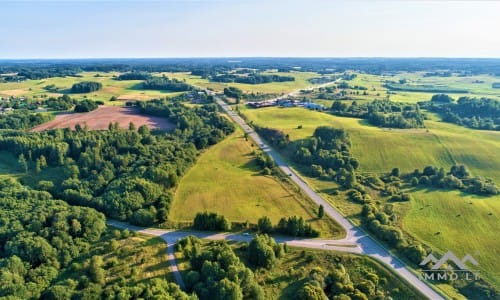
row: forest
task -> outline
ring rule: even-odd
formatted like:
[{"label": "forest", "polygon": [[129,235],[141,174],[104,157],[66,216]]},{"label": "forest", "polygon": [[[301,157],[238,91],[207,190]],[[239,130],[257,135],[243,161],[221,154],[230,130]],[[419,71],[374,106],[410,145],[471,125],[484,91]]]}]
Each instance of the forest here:
[{"label": "forest", "polygon": [[12,112],[0,114],[0,129],[28,129],[40,124],[47,122],[54,119],[54,115],[47,113],[33,113],[27,110],[16,110]]},{"label": "forest", "polygon": [[218,142],[234,130],[233,125],[226,119],[218,115],[216,105],[210,105],[189,109],[178,103],[159,100],[150,102],[141,102],[140,107],[143,112],[162,116],[168,118],[178,126],[174,133],[163,132],[153,133],[144,125],[136,129],[134,125],[130,124],[129,130],[120,130],[117,124],[110,124],[108,131],[88,131],[80,126],[74,131],[62,129],[36,133],[15,131],[3,132],[0,136],[0,149],[7,150],[19,157],[19,163],[22,170],[36,173],[51,172],[53,168],[60,168],[59,180],[54,182],[45,180],[38,181],[36,188],[48,192],[56,198],[64,200],[70,204],[75,205],[92,207],[115,219],[126,220],[138,225],[149,225],[167,221],[168,211],[172,198],[169,190],[177,185],[179,179],[195,161],[199,151]]},{"label": "forest", "polygon": [[174,78],[175,79],[170,79],[167,77],[156,77],[150,78],[145,80],[142,84],[142,89],[162,90],[174,92],[179,92],[192,90],[193,87],[186,83],[178,80]]},{"label": "forest", "polygon": [[243,76],[228,74],[217,75],[210,77],[210,81],[219,82],[229,83],[233,82],[237,83],[254,84],[260,84],[264,83],[277,82],[293,81],[296,79],[292,76],[267,75],[262,74],[258,74],[252,73],[247,76]]}]

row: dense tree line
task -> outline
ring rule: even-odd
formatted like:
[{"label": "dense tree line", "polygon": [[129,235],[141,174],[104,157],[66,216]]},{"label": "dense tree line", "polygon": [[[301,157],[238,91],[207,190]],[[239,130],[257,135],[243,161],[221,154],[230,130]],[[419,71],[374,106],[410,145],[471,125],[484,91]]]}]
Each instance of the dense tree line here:
[{"label": "dense tree line", "polygon": [[393,91],[402,91],[417,92],[440,93],[456,93],[454,94],[463,93],[469,93],[469,91],[465,89],[461,89],[445,87],[441,87],[430,85],[409,85],[392,82],[388,82],[383,85],[386,89]]},{"label": "dense tree line", "polygon": [[280,258],[282,258],[285,253],[285,248],[283,244],[279,244],[271,237],[266,234],[258,235],[250,242],[248,248],[248,260],[253,266],[262,268],[271,269]]},{"label": "dense tree line", "polygon": [[154,77],[145,80],[142,84],[142,89],[163,90],[167,91],[178,92],[189,91],[193,89],[193,87],[186,83],[175,78],[171,79],[167,77]]},{"label": "dense tree line", "polygon": [[129,72],[121,74],[115,79],[120,80],[147,80],[151,78],[152,77],[150,73],[144,72],[139,72],[133,71],[135,72]]},{"label": "dense tree line", "polygon": [[392,102],[388,100],[375,100],[366,104],[359,104],[354,100],[349,107],[345,102],[337,100],[332,103],[331,112],[336,115],[362,118],[367,120],[375,126],[393,128],[419,128],[424,127],[424,123],[425,115],[420,110],[419,106],[415,105],[396,102]]},{"label": "dense tree line", "polygon": [[45,100],[43,100],[43,104],[44,104],[49,108],[53,110],[68,110],[72,108],[77,102],[76,100],[72,98],[67,95],[63,95],[56,98],[55,97],[51,97]]},{"label": "dense tree line", "polygon": [[351,155],[350,150],[351,143],[347,132],[343,129],[337,129],[326,126],[322,126],[315,129],[312,137],[295,142],[292,159],[298,163],[310,167],[310,174],[314,177],[319,177],[336,181],[345,187],[350,188],[355,185],[356,181],[355,171],[359,166],[358,160]]},{"label": "dense tree line", "polygon": [[145,102],[140,105],[145,113],[156,113],[168,118],[178,125],[175,133],[151,133],[145,125],[136,129],[132,124],[128,130],[120,130],[117,124],[110,124],[108,131],[87,131],[85,127],[76,126],[76,130],[62,129],[38,133],[16,132],[3,132],[0,136],[0,149],[9,151],[19,157],[21,167],[24,171],[43,169],[49,167],[60,167],[60,182],[42,181],[38,183],[39,188],[47,191],[56,197],[64,200],[71,204],[92,207],[115,219],[131,221],[136,224],[145,225],[166,221],[171,200],[171,194],[169,190],[177,185],[179,179],[196,160],[198,151],[218,142],[235,129],[227,119],[220,116],[214,106],[201,106],[194,109],[185,108],[181,103],[170,103],[160,100],[149,103]]},{"label": "dense tree line", "polygon": [[450,189],[458,189],[471,194],[488,195],[495,195],[499,193],[499,189],[491,179],[485,178],[478,176],[472,176],[465,165],[453,165],[447,173],[443,168],[439,168],[432,166],[426,166],[421,172],[417,169],[411,174],[407,175],[407,181],[409,178],[409,183],[415,186],[423,186]]},{"label": "dense tree line", "polygon": [[211,242],[207,247],[203,247],[200,240],[195,237],[191,236],[179,240],[177,244],[177,250],[183,253],[190,263],[190,270],[185,277],[185,281],[188,291],[194,292],[201,300],[208,299],[264,299],[263,290],[257,283],[253,272],[242,263],[228,244],[224,241]]},{"label": "dense tree line", "polygon": [[178,101],[163,99],[137,103],[140,110],[143,113],[167,118],[177,125],[177,130],[175,134],[186,140],[193,142],[197,149],[202,149],[217,143],[235,130],[234,125],[225,118],[218,114],[218,106],[215,104],[207,104],[188,109],[181,103],[184,98],[180,97]]},{"label": "dense tree line", "polygon": [[339,299],[383,299],[386,297],[384,291],[378,287],[381,285],[379,276],[371,270],[365,272],[363,278],[352,277],[342,263],[338,263],[333,270],[329,272],[325,271],[319,266],[313,268],[303,282],[301,287],[296,295],[296,299],[303,300],[316,300]]},{"label": "dense tree line", "polygon": [[224,88],[224,95],[228,97],[234,98],[238,100],[242,97],[243,92],[239,89],[235,87],[227,87],[229,88]]},{"label": "dense tree line", "polygon": [[68,76],[77,77],[77,75],[81,71],[77,68],[73,69],[68,69],[60,67],[55,66],[47,68],[39,67],[28,67],[14,68],[9,70],[17,72],[14,75],[2,76],[2,79],[8,82],[13,82],[27,80],[38,80],[47,78],[60,77],[66,77]]},{"label": "dense tree line", "polygon": [[84,99],[76,104],[74,111],[80,113],[85,112],[89,112],[97,109],[98,107],[98,103],[95,101],[88,99]]},{"label": "dense tree line", "polygon": [[278,82],[295,81],[295,78],[292,76],[268,75],[252,73],[247,76],[241,76],[232,74],[228,74],[218,75],[211,77],[211,81],[218,82],[232,83],[233,82],[237,83],[252,84],[260,84],[274,82]]},{"label": "dense tree line", "polygon": [[54,119],[54,115],[47,113],[33,113],[27,110],[16,110],[14,111],[0,114],[0,129],[28,129],[40,124],[47,122]]},{"label": "dense tree line", "polygon": [[455,103],[453,98],[452,98],[447,95],[434,95],[430,101],[419,103],[422,107],[440,114],[444,121],[475,129],[496,130],[500,130],[500,101],[495,99],[485,98],[480,98],[460,97]]},{"label": "dense tree line", "polygon": [[[347,70],[357,70],[371,74],[385,74],[399,71],[452,72],[466,75],[481,74],[500,74],[500,65],[497,59],[439,59],[417,58],[374,58],[370,59],[362,58],[357,59],[333,58],[246,58],[237,62],[229,61],[225,58],[172,58],[168,59],[124,59],[62,60],[22,61],[0,61],[0,74],[23,72],[39,72],[44,74],[43,76],[53,77],[57,75],[66,75],[77,74],[83,71],[96,72],[130,72],[134,71],[153,72],[188,72],[195,71],[195,73],[219,73],[242,68],[257,70],[279,69],[286,70],[298,70],[305,72],[319,72],[323,74],[330,74],[334,72],[343,72]],[[42,79],[34,76],[29,75],[35,79]]]},{"label": "dense tree line", "polygon": [[230,229],[230,224],[228,220],[222,215],[216,213],[206,212],[197,213],[193,221],[193,229],[199,230],[218,231],[226,231]]},{"label": "dense tree line", "polygon": [[96,91],[101,89],[103,84],[99,82],[85,81],[84,82],[76,83],[72,85],[71,89],[71,93],[88,93]]},{"label": "dense tree line", "polygon": [[276,232],[281,234],[299,237],[318,237],[319,233],[317,230],[313,229],[311,225],[305,221],[303,217],[294,216],[281,218],[278,224],[274,226],[271,221],[266,215],[258,220],[257,228],[260,233],[267,234]]}]

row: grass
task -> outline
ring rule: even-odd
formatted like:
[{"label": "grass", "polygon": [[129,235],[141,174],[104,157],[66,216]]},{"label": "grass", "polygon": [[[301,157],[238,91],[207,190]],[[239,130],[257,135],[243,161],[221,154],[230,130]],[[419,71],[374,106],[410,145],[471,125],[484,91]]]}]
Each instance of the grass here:
[{"label": "grass", "polygon": [[118,244],[118,248],[103,255],[103,260],[105,265],[113,265],[107,269],[107,275],[106,282],[112,282],[118,280],[122,277],[131,278],[135,284],[148,279],[157,278],[165,278],[170,282],[174,282],[173,277],[170,271],[170,267],[166,253],[167,244],[160,237],[152,237],[147,235],[135,234],[127,238],[117,240]]},{"label": "grass", "polygon": [[87,275],[85,268],[89,263],[92,257],[97,256],[102,257],[105,274],[105,285],[108,286],[118,282],[123,285],[125,280],[127,286],[134,286],[142,282],[155,278],[163,278],[170,282],[174,282],[173,276],[170,271],[169,264],[166,253],[167,244],[160,238],[136,233],[131,234],[127,231],[116,229],[112,227],[108,227],[101,237],[100,240],[92,244],[88,252],[76,258],[71,267],[61,274],[61,279],[78,278],[83,275]]},{"label": "grass", "polygon": [[[345,128],[350,134],[354,156],[360,160],[361,172],[387,173],[394,167],[399,167],[402,172],[410,172],[417,168],[421,170],[428,164],[448,169],[454,163],[465,163],[472,174],[491,178],[500,186],[500,161],[497,156],[500,151],[500,132],[474,130],[438,121],[435,117],[426,122],[427,129],[393,130],[382,129],[368,125],[359,119],[338,117],[324,113],[311,111],[300,108],[284,109],[277,108],[251,109],[241,108],[242,112],[251,120],[258,125],[281,129],[290,135],[291,141],[311,136],[316,127],[324,125]],[[452,251],[462,257],[467,253],[474,255],[478,251],[477,257],[480,261],[481,269],[485,279],[498,288],[500,284],[498,269],[500,244],[497,237],[500,209],[500,195],[484,198],[462,194],[456,191],[429,190],[412,193],[415,201],[410,204],[395,203],[395,207],[402,217],[402,225],[405,231],[422,242],[441,252]],[[329,201],[348,217],[359,223],[360,206],[346,199],[345,194],[332,195],[328,192],[337,187],[337,184],[305,176],[306,180]],[[297,125],[302,125],[302,129],[297,129]]]},{"label": "grass", "polygon": [[500,221],[500,196],[492,197],[481,197],[473,195],[464,195],[457,191],[420,190],[413,193],[409,211],[403,220],[403,228],[423,242],[443,254],[449,250],[453,252],[460,258],[469,252],[479,263],[478,268],[481,272],[481,276],[498,288],[500,287],[500,272],[498,267],[500,263],[500,243],[498,237],[498,225]]},{"label": "grass", "polygon": [[260,175],[260,170],[254,160],[254,147],[251,141],[245,141],[242,132],[240,129],[220,143],[212,147],[202,154],[197,163],[182,179],[176,192],[170,211],[170,219],[174,221],[192,221],[196,213],[207,210],[217,212],[227,217],[230,221],[241,222],[248,221],[256,225],[258,219],[263,216],[268,216],[276,225],[281,217],[298,215],[311,222],[314,228],[319,229],[323,236],[340,236],[340,227],[329,218],[316,219],[316,206],[289,187],[285,186],[274,177]]},{"label": "grass", "polygon": [[[241,109],[244,114],[258,125],[280,129],[290,135],[291,141],[311,136],[317,126],[332,126],[338,128],[345,128],[349,133],[351,137],[353,155],[360,160],[361,171],[374,173],[389,172],[393,167],[398,167],[403,171],[409,172],[417,168],[422,168],[430,164],[448,167],[454,163],[447,150],[440,144],[434,133],[425,129],[395,130],[382,129],[370,125],[360,119],[333,116],[329,114],[298,108],[280,108],[275,107],[262,109]],[[297,129],[297,125],[302,125],[302,129]]]}]

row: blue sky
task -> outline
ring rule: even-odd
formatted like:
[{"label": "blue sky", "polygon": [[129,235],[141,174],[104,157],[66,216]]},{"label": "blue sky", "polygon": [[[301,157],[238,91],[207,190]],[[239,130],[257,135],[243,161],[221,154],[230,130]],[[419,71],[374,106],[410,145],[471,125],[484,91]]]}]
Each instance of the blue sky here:
[{"label": "blue sky", "polygon": [[0,0],[0,58],[96,58],[119,57],[234,57],[253,56],[308,57],[500,57],[500,1],[362,0],[207,0],[105,1],[91,0],[45,1],[41,0],[23,1]]}]

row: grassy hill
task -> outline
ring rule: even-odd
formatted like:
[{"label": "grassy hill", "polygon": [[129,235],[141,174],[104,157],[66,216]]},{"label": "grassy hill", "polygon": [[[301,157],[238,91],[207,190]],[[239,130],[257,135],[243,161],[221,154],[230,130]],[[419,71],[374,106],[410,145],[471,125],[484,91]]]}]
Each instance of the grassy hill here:
[{"label": "grassy hill", "polygon": [[[285,109],[279,108],[267,108],[265,109],[241,109],[244,114],[258,125],[280,129],[290,135],[291,141],[311,136],[316,127],[325,125],[346,129],[351,137],[353,154],[360,160],[360,172],[388,173],[393,167],[399,167],[402,172],[410,172],[417,168],[421,170],[429,164],[447,169],[454,163],[465,163],[472,174],[491,178],[500,185],[500,161],[497,156],[500,151],[500,132],[472,130],[455,125],[432,120],[426,122],[427,129],[389,130],[368,125],[359,119],[338,117],[324,113],[298,108]],[[413,201],[409,203],[395,203],[395,208],[403,218],[402,226],[405,231],[436,250],[446,252],[446,250],[456,251],[458,255],[479,253],[480,268],[486,279],[498,288],[500,285],[498,269],[500,262],[498,250],[500,245],[495,236],[499,222],[500,206],[500,195],[485,198],[463,194],[453,191],[418,190],[412,193]],[[357,220],[361,207],[346,199],[345,194],[331,195],[328,191],[339,186],[335,183],[305,176],[305,179],[346,215]],[[302,129],[297,129],[297,125],[302,125]]]},{"label": "grassy hill", "polygon": [[321,231],[323,236],[340,236],[340,229],[338,225],[328,218],[316,220],[316,206],[312,204],[302,196],[285,186],[274,177],[260,175],[260,170],[254,160],[252,141],[246,141],[241,130],[239,129],[222,142],[212,147],[202,154],[197,163],[182,179],[176,192],[174,201],[170,210],[170,220],[177,221],[192,221],[197,212],[212,211],[222,214],[231,221],[242,222],[248,221],[255,224],[260,217],[267,216],[276,224],[281,217],[297,215],[312,222],[313,227]]}]

